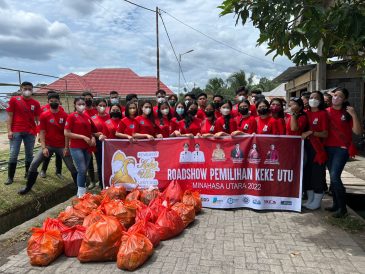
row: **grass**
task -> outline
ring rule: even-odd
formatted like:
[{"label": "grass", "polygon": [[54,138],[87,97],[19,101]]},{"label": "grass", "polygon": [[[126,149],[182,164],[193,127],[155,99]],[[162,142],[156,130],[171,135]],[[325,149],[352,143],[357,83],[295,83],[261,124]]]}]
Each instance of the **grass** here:
[{"label": "grass", "polygon": [[0,132],[6,132],[7,130],[7,122],[0,122]]},{"label": "grass", "polygon": [[334,226],[336,226],[342,229],[351,233],[357,233],[363,231],[364,231],[365,226],[363,221],[357,218],[350,215],[346,216],[348,217],[342,218],[335,218],[328,216],[325,218],[328,223]]}]

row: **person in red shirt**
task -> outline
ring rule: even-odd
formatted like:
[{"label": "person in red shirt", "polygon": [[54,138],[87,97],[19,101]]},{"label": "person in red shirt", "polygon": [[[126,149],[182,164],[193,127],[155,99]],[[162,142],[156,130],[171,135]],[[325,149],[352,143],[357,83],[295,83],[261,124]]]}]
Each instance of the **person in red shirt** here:
[{"label": "person in red shirt", "polygon": [[208,103],[205,109],[205,116],[206,118],[202,121],[200,134],[201,132],[202,137],[213,137],[215,133],[217,133],[215,125],[217,118],[216,120],[215,113],[215,109],[214,104],[215,103],[211,102],[209,103]]},{"label": "person in red shirt", "polygon": [[152,111],[152,103],[148,101],[144,101],[139,104],[139,116],[136,117],[137,123],[136,132],[134,135],[135,138],[146,138],[152,140],[156,137],[158,138],[162,138],[162,134],[159,134],[159,129],[155,123]]},{"label": "person in red shirt", "polygon": [[135,142],[134,134],[136,133],[136,129],[138,125],[138,123],[136,119],[137,115],[138,109],[137,103],[133,102],[128,102],[126,105],[125,112],[125,116],[120,122],[118,126],[116,134],[115,134],[117,138],[126,139],[127,139],[131,142]]},{"label": "person in red shirt", "polygon": [[198,118],[196,118],[197,110],[198,110],[198,106],[196,102],[188,103],[188,104],[186,108],[187,110],[184,120],[179,121],[178,125],[178,129],[173,133],[177,136],[185,136],[189,137],[200,136],[201,125],[202,121]]},{"label": "person in red shirt", "polygon": [[184,119],[186,110],[185,108],[186,108],[185,104],[182,102],[178,102],[175,106],[175,117],[171,118],[173,119],[171,120],[177,124],[180,121]]},{"label": "person in red shirt", "polygon": [[96,133],[96,129],[93,123],[89,117],[84,113],[85,107],[85,101],[84,97],[77,97],[74,99],[74,103],[76,111],[70,114],[69,114],[64,130],[64,136],[70,139],[70,152],[73,160],[76,166],[77,172],[77,187],[78,185],[77,196],[79,197],[83,196],[86,192],[86,175],[90,160],[90,155],[96,144],[96,142],[94,134]]},{"label": "person in red shirt", "polygon": [[309,110],[310,109],[309,102],[310,97],[311,93],[309,92],[304,92],[301,94],[301,98],[303,102],[304,106],[304,110],[305,112]]},{"label": "person in red shirt", "polygon": [[323,94],[319,91],[313,91],[310,95],[310,97],[308,101],[310,109],[306,113],[308,120],[308,130],[302,133],[302,137],[305,141],[304,145],[307,160],[304,165],[303,180],[303,187],[305,191],[307,191],[308,200],[303,206],[308,209],[313,210],[319,209],[321,206],[321,201],[324,195],[324,192],[327,186],[326,181],[325,166],[327,158],[327,155],[323,145],[324,140],[328,137],[328,115],[325,109],[324,99]]},{"label": "person in red shirt", "polygon": [[257,127],[257,134],[273,134],[275,123],[272,122],[272,118],[270,115],[270,106],[269,102],[265,99],[260,99],[256,102],[257,114],[258,112],[258,117],[256,117]]},{"label": "person in red shirt", "polygon": [[250,115],[250,103],[248,99],[246,99],[239,103],[238,110],[240,115],[236,116],[235,119],[237,126],[237,130],[231,133],[233,134],[230,135],[234,136],[246,134],[251,134],[256,133],[257,129],[257,125],[256,121],[254,117]]},{"label": "person in red shirt", "polygon": [[82,95],[85,99],[85,102],[86,106],[84,112],[89,118],[97,114],[98,113],[96,109],[93,104],[94,104],[93,98],[93,94],[90,92],[83,92]]},{"label": "person in red shirt", "polygon": [[175,117],[176,115],[175,108],[177,101],[178,103],[178,98],[176,94],[172,94],[168,96],[168,102],[170,106],[170,110],[172,117]]},{"label": "person in red shirt", "polygon": [[330,174],[330,187],[333,192],[333,205],[325,209],[329,211],[334,212],[333,217],[340,218],[347,216],[346,199],[345,200],[346,191],[341,179],[341,175],[345,165],[352,151],[352,133],[359,135],[362,133],[361,124],[359,119],[353,107],[350,106],[348,102],[349,93],[347,89],[343,88],[335,88],[332,100],[332,105],[327,111],[329,118],[329,126],[328,137],[325,141],[325,146],[328,156],[327,166]]},{"label": "person in red shirt", "polygon": [[201,119],[202,121],[206,118],[205,114],[205,110],[207,103],[207,94],[203,92],[198,95],[198,101],[197,99],[198,107],[197,118]]},{"label": "person in red shirt", "polygon": [[218,118],[222,116],[221,112],[220,111],[220,107],[224,99],[225,98],[221,95],[214,95],[213,98],[213,102],[215,110],[215,117]]},{"label": "person in red shirt", "polygon": [[283,101],[279,98],[273,98],[270,102],[270,110],[272,118],[272,123],[274,123],[272,135],[285,135],[285,123],[284,116]]},{"label": "person in red shirt", "polygon": [[106,137],[106,139],[115,139],[117,138],[115,134],[122,117],[122,110],[120,105],[118,104],[113,104],[115,105],[111,105],[109,114],[110,118],[110,119],[106,121],[103,130],[103,135],[107,136]]},{"label": "person in red shirt", "polygon": [[22,142],[23,140],[25,151],[25,176],[26,178],[31,163],[33,159],[33,152],[35,141],[35,137],[37,133],[36,125],[38,121],[41,110],[39,102],[32,98],[33,86],[31,82],[23,82],[21,85],[21,95],[12,97],[9,101],[9,105],[6,110],[8,114],[7,125],[8,137],[10,145],[10,149],[8,165],[8,177],[5,183],[7,185],[12,184],[17,166],[18,156]]},{"label": "person in red shirt", "polygon": [[289,106],[291,111],[291,115],[288,116],[286,124],[286,134],[288,135],[301,136],[303,132],[307,130],[308,124],[308,120],[306,115],[304,111],[304,104],[300,97],[293,97],[290,99]]},{"label": "person in red shirt", "polygon": [[231,114],[232,110],[232,105],[231,101],[227,100],[228,101],[223,101],[222,105],[220,109],[222,116],[218,118],[215,124],[215,129],[217,133],[215,135],[216,137],[227,136],[228,136],[233,132],[237,130],[237,126],[236,122],[234,118]]},{"label": "person in red shirt", "polygon": [[169,137],[173,137],[175,136],[174,132],[178,127],[176,123],[177,122],[172,119],[172,116],[170,112],[170,107],[168,103],[166,102],[162,102],[164,103],[159,103],[157,107],[158,107],[157,118],[155,118],[155,123],[158,129],[160,135],[158,136],[165,138]]},{"label": "person in red shirt", "polygon": [[[232,110],[232,116],[235,117],[239,115],[238,107],[239,103],[248,98],[249,91],[248,90],[246,87],[242,86],[243,87],[239,87],[236,91],[236,95],[235,99],[236,103],[233,107]],[[250,115],[256,117],[257,115],[256,108],[254,104],[253,104],[251,105],[250,106]]]},{"label": "person in red shirt", "polygon": [[33,160],[30,166],[25,188],[18,191],[18,194],[23,195],[29,192],[32,188],[36,181],[38,174],[37,170],[40,164],[54,153],[63,159],[73,178],[76,186],[77,180],[77,172],[69,152],[68,139],[64,135],[64,128],[68,115],[58,107],[60,102],[58,93],[53,92],[48,95],[48,102],[50,106],[50,110],[43,112],[40,116],[40,138],[41,148]]},{"label": "person in red shirt", "polygon": [[163,103],[167,102],[166,101],[166,91],[165,91],[161,89],[160,89],[155,93],[156,95],[156,104],[153,108],[153,114],[155,118],[159,115],[157,115],[158,113],[158,104]]}]

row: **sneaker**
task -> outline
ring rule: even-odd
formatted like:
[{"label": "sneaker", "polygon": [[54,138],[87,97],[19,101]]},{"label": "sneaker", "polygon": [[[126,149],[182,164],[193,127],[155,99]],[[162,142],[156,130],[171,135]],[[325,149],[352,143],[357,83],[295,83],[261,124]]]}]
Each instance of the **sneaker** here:
[{"label": "sneaker", "polygon": [[333,218],[346,218],[348,215],[347,210],[345,211],[340,209],[338,210],[333,214],[332,215]]},{"label": "sneaker", "polygon": [[95,186],[96,185],[95,182],[90,182],[89,186],[86,188],[89,190],[93,189]]},{"label": "sneaker", "polygon": [[56,173],[56,175],[59,179],[63,180],[64,178],[62,174],[60,173]]},{"label": "sneaker", "polygon": [[41,169],[40,176],[42,178],[46,178],[46,172],[42,170]]}]

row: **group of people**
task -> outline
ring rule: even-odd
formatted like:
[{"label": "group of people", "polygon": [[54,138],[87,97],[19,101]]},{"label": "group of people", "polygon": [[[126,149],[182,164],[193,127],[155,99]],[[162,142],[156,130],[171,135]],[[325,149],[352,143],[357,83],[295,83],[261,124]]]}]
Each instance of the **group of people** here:
[{"label": "group of people", "polygon": [[[10,154],[7,184],[11,184],[14,178],[21,141],[23,140],[26,154],[25,165],[27,184],[18,194],[24,194],[30,191],[38,176],[37,167],[54,153],[58,156],[57,173],[60,173],[60,158],[64,161],[78,187],[77,195],[82,196],[86,191],[86,177],[88,168],[93,166],[91,155],[95,154],[100,187],[102,188],[101,168],[102,160],[102,142],[106,139],[127,139],[131,142],[135,142],[139,139],[148,139],[174,137],[210,137],[233,136],[248,134],[293,135],[301,136],[305,141],[303,188],[307,192],[308,200],[304,205],[307,209],[314,210],[320,208],[326,186],[325,171],[326,165],[330,171],[333,206],[327,210],[335,212],[334,217],[342,217],[346,215],[345,189],[341,180],[341,174],[345,164],[351,153],[352,133],[361,134],[362,130],[359,120],[353,108],[348,103],[349,92],[344,88],[336,88],[327,100],[320,91],[314,91],[301,97],[290,98],[289,107],[285,112],[283,99],[273,98],[269,102],[259,90],[248,91],[244,86],[236,90],[235,104],[219,95],[214,95],[212,101],[208,102],[208,94],[202,93],[197,96],[188,92],[180,102],[175,94],[167,96],[165,90],[157,90],[155,103],[145,100],[138,100],[137,94],[127,94],[125,107],[121,105],[118,92],[110,91],[110,98],[93,100],[93,93],[85,92],[74,100],[75,111],[68,114],[61,108],[59,95],[53,91],[48,92],[48,104],[42,107],[32,96],[33,85],[27,81],[21,84],[21,94],[10,99],[8,109],[8,136],[10,140]],[[33,149],[38,130],[41,148],[33,160]]]}]

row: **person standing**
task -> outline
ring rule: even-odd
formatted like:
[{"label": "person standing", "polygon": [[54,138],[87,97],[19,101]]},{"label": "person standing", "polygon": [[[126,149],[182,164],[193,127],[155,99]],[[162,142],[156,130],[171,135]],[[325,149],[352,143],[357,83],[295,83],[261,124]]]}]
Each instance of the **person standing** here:
[{"label": "person standing", "polygon": [[166,101],[166,91],[165,91],[161,89],[160,89],[155,93],[156,95],[156,104],[153,108],[153,114],[155,118],[157,117],[158,109],[158,104],[165,103]]},{"label": "person standing", "polygon": [[198,101],[197,99],[198,107],[197,118],[201,119],[202,121],[206,118],[205,114],[205,110],[207,103],[207,94],[203,92],[198,95]]},{"label": "person standing", "polygon": [[195,136],[201,136],[200,132],[201,130],[201,125],[202,121],[198,118],[196,118],[197,110],[198,110],[198,106],[196,102],[191,102],[193,103],[188,103],[186,110],[187,110],[184,118],[185,119],[178,122],[178,130],[175,130],[175,131],[172,135],[179,137],[182,136],[191,137],[191,138]]},{"label": "person standing", "polygon": [[237,126],[237,130],[232,132],[232,136],[242,135],[247,134],[251,134],[256,133],[257,129],[257,125],[256,121],[254,117],[250,115],[250,103],[248,99],[244,99],[241,103],[240,102],[238,107],[239,115],[235,117],[236,122]]},{"label": "person standing", "polygon": [[77,183],[77,172],[69,152],[69,142],[68,138],[64,136],[64,129],[67,118],[68,115],[61,109],[59,104],[60,102],[58,93],[53,92],[48,95],[48,102],[50,106],[50,110],[43,112],[40,116],[40,138],[41,148],[33,160],[30,166],[26,184],[25,187],[18,191],[18,194],[23,195],[29,192],[32,188],[36,181],[38,174],[37,170],[39,166],[44,160],[49,158],[54,153],[60,157],[65,163],[71,174],[76,186]]},{"label": "person standing", "polygon": [[116,132],[115,134],[117,138],[126,139],[127,139],[131,142],[135,141],[134,135],[136,131],[138,125],[138,121],[136,120],[138,109],[137,104],[134,102],[129,102],[126,104],[125,111],[125,118],[121,119]]},{"label": "person standing", "polygon": [[261,99],[256,102],[256,106],[258,115],[256,118],[257,125],[257,129],[256,133],[259,134],[272,134],[276,130],[272,127],[276,124],[272,122],[272,118],[270,115],[270,106],[269,102],[265,99]]},{"label": "person standing", "polygon": [[134,137],[143,139],[144,138],[152,140],[156,137],[158,138],[162,138],[162,134],[159,134],[159,129],[155,123],[155,120],[153,116],[152,109],[152,103],[149,101],[144,101],[140,103],[139,110],[139,116],[136,117],[137,123],[136,132],[134,135]]},{"label": "person standing", "polygon": [[110,119],[105,122],[105,125],[103,129],[103,135],[107,136],[106,137],[106,139],[115,139],[117,138],[115,135],[117,129],[122,117],[122,110],[120,105],[118,104],[113,104],[115,105],[111,105],[109,115],[110,115]]},{"label": "person standing", "polygon": [[170,137],[175,137],[174,132],[178,127],[178,125],[176,121],[172,116],[170,112],[170,108],[168,102],[163,102],[165,103],[159,103],[157,107],[158,107],[157,117],[155,119],[155,126],[156,124],[158,130],[156,131],[159,133],[159,137],[167,138]]},{"label": "person standing", "polygon": [[205,116],[206,118],[202,121],[200,134],[201,132],[202,137],[213,137],[215,133],[217,133],[215,125],[217,118],[216,120],[215,113],[215,109],[214,104],[215,103],[211,102],[209,103],[208,103],[205,109]]},{"label": "person standing", "polygon": [[10,151],[8,165],[8,177],[5,183],[7,185],[12,184],[16,170],[18,157],[22,141],[23,141],[25,150],[25,179],[26,177],[31,163],[33,159],[33,151],[35,142],[36,132],[37,131],[36,126],[38,123],[41,110],[39,102],[32,98],[33,88],[33,84],[29,82],[23,82],[20,87],[22,95],[14,96],[10,99],[8,108],[6,110],[8,114],[7,124],[8,138],[10,141]]},{"label": "person standing", "polygon": [[328,137],[325,141],[325,147],[328,157],[327,165],[330,176],[330,188],[333,193],[333,205],[325,209],[331,212],[334,212],[333,217],[340,218],[347,216],[346,199],[346,190],[341,179],[341,175],[349,156],[353,156],[352,145],[352,133],[359,135],[362,133],[361,124],[359,119],[353,107],[350,106],[348,102],[349,93],[347,89],[343,88],[336,88],[334,91],[334,95],[332,98],[332,106],[326,109],[329,117],[329,126]]},{"label": "person standing", "polygon": [[64,136],[70,139],[70,151],[72,158],[77,170],[77,187],[78,185],[77,196],[79,197],[83,196],[86,192],[86,175],[90,160],[91,148],[95,147],[96,143],[94,133],[96,133],[96,129],[90,118],[84,113],[85,107],[85,101],[84,97],[78,97],[74,99],[75,111],[68,116],[64,131]]},{"label": "person standing", "polygon": [[[238,107],[239,103],[248,98],[249,91],[248,90],[246,87],[242,86],[243,87],[239,87],[235,92],[236,94],[235,98],[236,104],[233,106],[232,111],[232,116],[235,117],[239,115]],[[254,104],[250,105],[250,112],[251,116],[257,116],[256,108]]]},{"label": "person standing", "polygon": [[222,114],[220,112],[220,107],[224,99],[225,98],[221,95],[217,94],[213,96],[213,102],[215,110],[215,118],[217,118],[221,117]]},{"label": "person standing", "polygon": [[289,106],[291,111],[291,115],[289,115],[289,116],[286,123],[286,134],[288,135],[297,136],[301,136],[302,134],[306,129],[308,125],[308,122],[307,117],[304,111],[304,104],[300,97],[292,97],[289,102]]},{"label": "person standing", "polygon": [[273,127],[273,131],[272,134],[275,135],[285,135],[286,126],[285,123],[284,116],[283,101],[279,98],[273,98],[270,103],[270,110],[272,118],[270,122],[274,123]]},{"label": "person standing", "polygon": [[221,107],[220,110],[222,114],[222,116],[218,118],[215,124],[215,129],[217,133],[214,135],[217,137],[224,136],[228,136],[233,132],[237,130],[237,125],[235,120],[232,116],[232,105],[231,101],[228,100],[223,102]]}]

